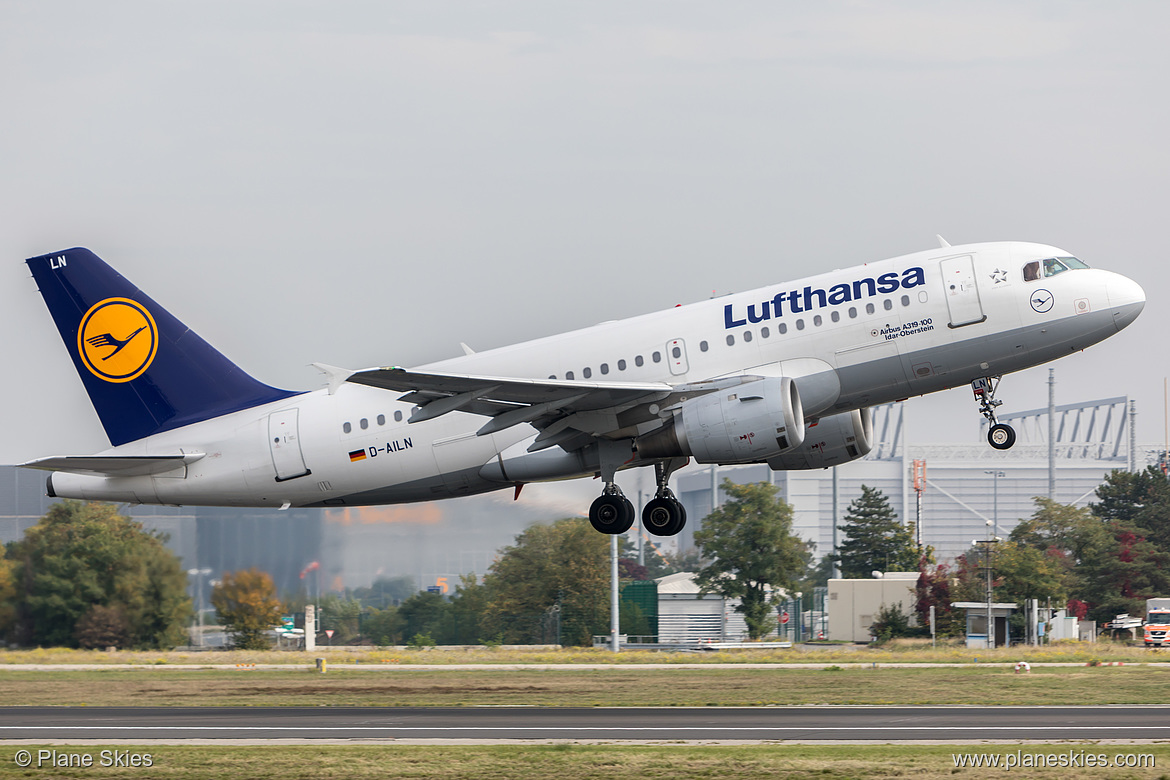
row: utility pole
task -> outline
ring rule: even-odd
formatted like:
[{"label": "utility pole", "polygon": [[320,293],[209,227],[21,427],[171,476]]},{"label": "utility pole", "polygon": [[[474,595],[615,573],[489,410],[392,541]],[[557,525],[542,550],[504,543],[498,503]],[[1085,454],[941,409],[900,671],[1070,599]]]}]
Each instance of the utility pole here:
[{"label": "utility pole", "polygon": [[[839,490],[838,467],[832,466],[832,555],[836,556],[838,551],[839,500]],[[836,579],[840,577],[840,572],[838,562],[834,557],[831,572],[831,578]]]},{"label": "utility pole", "polygon": [[998,479],[1005,476],[1005,472],[999,471],[986,470],[984,473],[993,476],[993,538],[998,538]]},{"label": "utility pole", "polygon": [[619,603],[618,551],[618,534],[611,534],[611,541],[611,650],[615,653],[619,652],[619,632],[620,626]]},{"label": "utility pole", "polygon": [[916,526],[915,530],[916,542],[920,555],[923,549],[922,516],[922,498],[926,483],[926,460],[916,458],[913,462],[913,488],[916,494]]},{"label": "utility pole", "polygon": [[1055,386],[1054,369],[1050,367],[1049,372],[1048,427],[1048,499],[1055,501],[1056,470],[1055,465]]}]

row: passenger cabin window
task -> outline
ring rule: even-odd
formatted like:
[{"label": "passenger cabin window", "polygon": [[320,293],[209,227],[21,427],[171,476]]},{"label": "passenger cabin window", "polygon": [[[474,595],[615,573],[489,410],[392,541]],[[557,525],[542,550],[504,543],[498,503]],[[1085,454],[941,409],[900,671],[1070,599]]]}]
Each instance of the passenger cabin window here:
[{"label": "passenger cabin window", "polygon": [[803,330],[805,326],[804,321],[802,318],[796,320],[796,326],[797,330]]},{"label": "passenger cabin window", "polygon": [[834,323],[839,322],[840,318],[840,313],[835,310],[831,314],[831,319]]},{"label": "passenger cabin window", "polygon": [[782,322],[778,324],[777,329],[779,334],[783,335],[787,333],[788,327],[787,329],[787,324]]},{"label": "passenger cabin window", "polygon": [[892,300],[886,299],[883,303],[884,309],[888,311],[893,309],[894,306]]},{"label": "passenger cabin window", "polygon": [[394,420],[397,422],[401,422],[403,418],[403,413],[400,411],[394,411]]},{"label": "passenger cabin window", "polygon": [[770,329],[766,326],[761,328],[760,336],[765,339],[769,338],[770,334]]},{"label": "passenger cabin window", "polygon": [[352,427],[350,422],[344,422],[343,425],[343,433],[348,434],[352,432]]},{"label": "passenger cabin window", "polygon": [[867,314],[874,314],[875,308],[872,303],[867,303],[865,309]]},{"label": "passenger cabin window", "polygon": [[709,348],[708,342],[704,340],[700,342],[699,346],[701,352],[707,352]]},{"label": "passenger cabin window", "polygon": [[587,379],[591,378],[592,373],[591,368],[587,367],[582,369],[583,378]]},{"label": "passenger cabin window", "polygon": [[566,371],[566,379],[570,381],[574,379],[574,372],[570,371]]},{"label": "passenger cabin window", "polygon": [[726,342],[728,346],[733,346],[735,342],[735,338],[733,334],[729,334],[726,338]]},{"label": "passenger cabin window", "polygon": [[822,325],[823,321],[822,316],[818,314],[814,316],[813,321],[814,326],[818,327]]},{"label": "passenger cabin window", "polygon": [[606,375],[609,373],[609,367],[607,363],[603,363],[599,366],[601,374]]},{"label": "passenger cabin window", "polygon": [[617,363],[617,368],[618,366],[619,371],[625,371],[627,365],[625,359],[619,359]]},{"label": "passenger cabin window", "polygon": [[386,422],[386,418],[384,414],[379,414],[377,417],[377,424],[382,427]]},{"label": "passenger cabin window", "polygon": [[635,357],[635,364],[637,367],[641,367],[644,365],[644,361],[643,356],[639,355]]},{"label": "passenger cabin window", "polygon": [[744,331],[743,338],[745,342],[750,342],[753,336],[751,331]]},{"label": "passenger cabin window", "polygon": [[661,362],[662,357],[660,352],[656,351],[652,353],[652,360],[656,363]]},{"label": "passenger cabin window", "polygon": [[901,298],[901,304],[904,308],[910,306],[911,301],[908,295],[902,295]]},{"label": "passenger cabin window", "polygon": [[364,418],[360,419],[359,424],[362,430],[366,430],[369,426],[368,419]]}]

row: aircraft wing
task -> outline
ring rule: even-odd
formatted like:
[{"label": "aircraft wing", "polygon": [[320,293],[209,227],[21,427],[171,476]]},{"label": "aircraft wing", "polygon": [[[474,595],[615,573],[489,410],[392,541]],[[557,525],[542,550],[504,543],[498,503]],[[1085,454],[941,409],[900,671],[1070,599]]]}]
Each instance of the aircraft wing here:
[{"label": "aircraft wing", "polygon": [[194,462],[204,457],[204,453],[181,453],[173,455],[137,456],[57,456],[43,458],[19,464],[24,468],[71,473],[87,476],[128,477],[158,474],[174,470]]},{"label": "aircraft wing", "polygon": [[597,436],[614,437],[660,426],[659,410],[687,397],[713,391],[728,382],[709,382],[675,386],[658,382],[644,383],[572,381],[418,372],[396,367],[361,370],[350,374],[345,381],[406,393],[399,399],[418,405],[408,422],[420,422],[457,410],[491,417],[478,432],[479,436],[489,434],[523,423],[529,423],[541,431],[530,451],[555,446],[572,449],[582,446]]}]

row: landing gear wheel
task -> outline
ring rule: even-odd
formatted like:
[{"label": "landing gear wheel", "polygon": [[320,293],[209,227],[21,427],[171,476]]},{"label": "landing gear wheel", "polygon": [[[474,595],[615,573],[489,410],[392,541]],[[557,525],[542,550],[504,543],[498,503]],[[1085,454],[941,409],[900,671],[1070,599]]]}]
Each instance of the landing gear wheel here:
[{"label": "landing gear wheel", "polygon": [[1006,450],[1011,448],[1014,444],[1016,440],[1016,434],[1013,428],[1007,424],[997,423],[990,428],[987,438],[990,445],[994,448],[1000,450]]},{"label": "landing gear wheel", "polygon": [[643,525],[649,533],[658,536],[675,536],[685,527],[686,517],[685,511],[680,502],[673,498],[658,497],[648,502],[643,510],[642,517]]},{"label": "landing gear wheel", "polygon": [[620,534],[629,530],[633,523],[636,515],[635,509],[629,500],[621,495],[607,494],[601,496],[592,503],[589,512],[589,519],[592,525],[597,531],[608,534]]}]

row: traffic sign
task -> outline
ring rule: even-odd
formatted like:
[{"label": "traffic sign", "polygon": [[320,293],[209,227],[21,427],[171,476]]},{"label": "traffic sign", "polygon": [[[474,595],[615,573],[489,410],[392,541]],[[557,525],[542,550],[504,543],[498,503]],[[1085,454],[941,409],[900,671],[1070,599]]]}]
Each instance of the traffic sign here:
[{"label": "traffic sign", "polygon": [[785,611],[781,613],[780,624],[788,624],[790,617],[789,612]]}]

